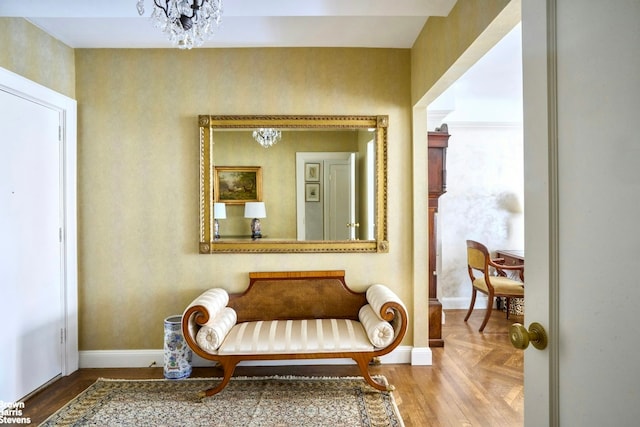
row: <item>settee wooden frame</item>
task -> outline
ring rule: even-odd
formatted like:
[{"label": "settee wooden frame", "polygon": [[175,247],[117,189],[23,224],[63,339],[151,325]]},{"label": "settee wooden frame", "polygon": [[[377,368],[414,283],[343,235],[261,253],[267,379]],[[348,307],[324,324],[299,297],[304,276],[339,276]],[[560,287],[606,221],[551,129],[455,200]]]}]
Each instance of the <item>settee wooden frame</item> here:
[{"label": "settee wooden frame", "polygon": [[[227,306],[233,308],[237,314],[237,323],[257,321],[317,319],[349,319],[359,321],[358,314],[361,307],[367,304],[366,292],[359,293],[351,290],[346,286],[344,269],[329,271],[263,272],[249,273],[250,284],[247,290],[239,294],[230,294]],[[229,382],[238,363],[242,361],[267,360],[326,359],[349,358],[355,361],[365,381],[374,388],[381,391],[393,390],[393,386],[378,382],[370,375],[369,366],[373,360],[394,350],[401,342],[406,332],[408,320],[406,310],[402,304],[391,301],[382,305],[379,315],[383,319],[394,324],[395,336],[391,344],[383,348],[370,351],[356,351],[266,354],[257,353],[247,354],[211,354],[201,349],[189,332],[189,320],[193,315],[196,324],[203,325],[209,321],[210,315],[203,305],[191,305],[182,316],[182,331],[188,346],[199,356],[205,359],[217,362],[223,371],[223,378],[219,384],[202,393],[207,396],[211,396],[221,391]]]}]

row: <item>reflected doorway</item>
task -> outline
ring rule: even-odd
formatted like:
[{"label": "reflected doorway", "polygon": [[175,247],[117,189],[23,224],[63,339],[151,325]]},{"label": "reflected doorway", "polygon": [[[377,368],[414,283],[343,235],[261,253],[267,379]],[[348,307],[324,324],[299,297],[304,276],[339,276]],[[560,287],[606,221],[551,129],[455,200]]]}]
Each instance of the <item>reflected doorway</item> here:
[{"label": "reflected doorway", "polygon": [[356,197],[357,175],[357,153],[349,152],[301,152],[296,154],[296,179],[298,196],[296,209],[297,217],[297,240],[354,240],[358,238],[359,224],[357,220],[357,210],[358,205]]}]

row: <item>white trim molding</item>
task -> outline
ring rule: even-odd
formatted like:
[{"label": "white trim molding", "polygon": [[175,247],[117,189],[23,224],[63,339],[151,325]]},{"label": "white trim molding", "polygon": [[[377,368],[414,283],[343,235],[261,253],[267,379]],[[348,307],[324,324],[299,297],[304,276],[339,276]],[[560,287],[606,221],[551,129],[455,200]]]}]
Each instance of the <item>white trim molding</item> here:
[{"label": "white trim molding", "polygon": [[[80,351],[79,362],[80,368],[125,368],[160,367],[164,366],[164,350],[146,349],[137,350],[94,350]],[[397,364],[432,365],[431,349],[427,348],[416,348],[409,346],[400,346],[388,354],[380,357],[381,364]],[[307,359],[263,361],[251,361],[241,362],[238,366],[266,366],[307,365],[335,365],[356,364],[352,359]],[[215,363],[194,355],[191,366],[198,367],[213,367]]]},{"label": "white trim molding", "polygon": [[522,122],[512,121],[503,121],[499,122],[495,121],[446,121],[450,131],[452,127],[453,128],[469,128],[473,129],[500,128],[521,129],[523,126]]},{"label": "white trim molding", "polygon": [[[449,309],[468,309],[470,302],[470,297],[444,297],[440,299],[444,310]],[[474,307],[474,309],[485,309],[487,305],[487,296],[478,293]],[[494,308],[497,306],[494,300]]]},{"label": "white trim molding", "polygon": [[411,366],[432,366],[432,350],[428,347],[413,347],[411,350]]}]

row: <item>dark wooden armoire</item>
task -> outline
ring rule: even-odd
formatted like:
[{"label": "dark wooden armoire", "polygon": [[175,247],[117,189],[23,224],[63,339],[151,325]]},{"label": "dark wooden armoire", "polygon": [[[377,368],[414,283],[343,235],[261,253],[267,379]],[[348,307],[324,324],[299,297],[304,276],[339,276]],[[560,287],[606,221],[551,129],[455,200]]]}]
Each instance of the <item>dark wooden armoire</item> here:
[{"label": "dark wooden armoire", "polygon": [[439,197],[446,192],[446,153],[449,137],[447,126],[443,125],[435,131],[428,132],[428,188],[429,230],[429,274],[429,347],[444,347],[444,342],[442,338],[442,305],[437,297],[437,223],[437,217]]}]

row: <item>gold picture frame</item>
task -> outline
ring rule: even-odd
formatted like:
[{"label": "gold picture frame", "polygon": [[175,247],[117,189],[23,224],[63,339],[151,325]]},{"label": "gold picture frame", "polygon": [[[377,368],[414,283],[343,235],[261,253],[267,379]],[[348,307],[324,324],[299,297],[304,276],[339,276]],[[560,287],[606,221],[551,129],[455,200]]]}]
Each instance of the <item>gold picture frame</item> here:
[{"label": "gold picture frame", "polygon": [[262,168],[255,166],[216,166],[214,170],[214,193],[213,202],[232,204],[243,204],[247,202],[258,202],[262,201]]},{"label": "gold picture frame", "polygon": [[[387,208],[388,193],[387,182],[387,153],[389,118],[387,115],[368,115],[364,116],[340,115],[272,115],[198,115],[200,164],[199,199],[199,254],[247,253],[388,253],[390,249],[388,237]],[[372,238],[353,240],[297,240],[293,238],[243,239],[215,239],[215,219],[213,214],[214,178],[216,156],[214,156],[214,135],[219,132],[238,130],[253,130],[266,128],[311,131],[351,129],[363,132],[370,132],[374,142],[374,176],[373,187],[374,199],[373,234]],[[271,203],[278,203],[276,195]],[[304,187],[302,187],[302,197],[304,197]]]}]

